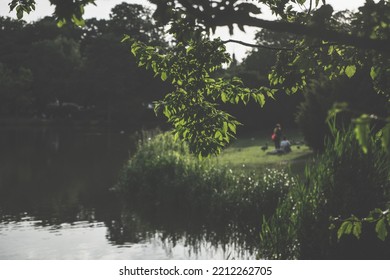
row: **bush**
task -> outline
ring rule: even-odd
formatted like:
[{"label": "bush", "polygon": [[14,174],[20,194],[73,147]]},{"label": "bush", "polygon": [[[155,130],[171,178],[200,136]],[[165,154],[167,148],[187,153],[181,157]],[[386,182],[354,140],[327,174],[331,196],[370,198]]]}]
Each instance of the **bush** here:
[{"label": "bush", "polygon": [[389,199],[387,195],[390,188],[389,165],[389,160],[387,155],[376,141],[371,140],[368,153],[364,155],[351,130],[341,133],[337,133],[333,141],[327,141],[324,154],[319,157],[315,166],[307,168],[304,180],[291,189],[287,197],[277,208],[273,217],[263,224],[261,236],[264,247],[260,252],[260,257],[284,259],[378,259],[390,257],[390,241],[382,242],[376,236],[375,231],[371,228],[364,229],[359,240],[352,236],[345,236],[338,242],[335,230],[330,231],[330,217],[337,217],[348,218],[353,214],[361,217],[367,215],[370,210],[379,207],[384,207]]},{"label": "bush", "polygon": [[386,107],[388,103],[385,96],[379,95],[373,90],[372,81],[367,72],[361,71],[351,79],[345,78],[330,81],[324,78],[311,81],[304,91],[304,101],[299,105],[296,116],[296,121],[302,132],[307,143],[313,150],[322,152],[324,149],[325,138],[331,135],[328,125],[326,123],[326,119],[329,111],[334,103],[347,102],[351,112],[345,112],[341,114],[338,120],[338,128],[342,128],[351,122],[351,118],[362,112],[384,116],[388,115]]}]

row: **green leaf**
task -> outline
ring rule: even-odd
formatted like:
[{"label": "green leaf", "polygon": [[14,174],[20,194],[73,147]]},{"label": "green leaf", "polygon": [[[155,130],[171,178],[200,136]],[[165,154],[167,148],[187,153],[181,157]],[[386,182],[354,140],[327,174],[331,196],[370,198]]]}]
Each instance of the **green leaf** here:
[{"label": "green leaf", "polygon": [[341,225],[337,233],[337,236],[339,240],[344,234],[345,234],[348,227],[351,226],[351,222],[349,221],[344,221]]},{"label": "green leaf", "polygon": [[348,103],[344,102],[336,102],[338,103],[334,103],[332,107],[328,112],[328,115],[326,121],[329,122],[332,118],[336,117],[337,114],[341,112],[349,110],[348,109]]},{"label": "green leaf", "polygon": [[232,123],[229,123],[228,125],[230,129],[233,133],[236,133],[236,125]]},{"label": "green leaf", "polygon": [[369,137],[370,129],[369,125],[371,120],[369,116],[365,114],[363,114],[358,118],[354,120],[355,126],[354,130],[356,138],[358,141],[364,153],[368,153],[368,149]]},{"label": "green leaf", "polygon": [[124,35],[124,36],[121,41],[122,44],[124,42],[130,40],[130,36],[128,35]]},{"label": "green leaf", "polygon": [[131,53],[132,52],[134,56],[137,56],[137,52],[141,47],[136,44],[133,44],[131,49]]},{"label": "green leaf", "polygon": [[379,72],[379,67],[376,67],[372,66],[370,72],[370,77],[373,79],[371,80],[375,80]]},{"label": "green leaf", "polygon": [[352,232],[353,227],[353,223],[349,221],[345,229],[345,234],[351,234]]},{"label": "green leaf", "polygon": [[204,82],[207,83],[215,83],[215,79],[209,77],[205,77],[207,78],[204,78]]},{"label": "green leaf", "polygon": [[171,112],[166,106],[163,111],[163,114],[169,119],[171,116]]},{"label": "green leaf", "polygon": [[386,152],[390,152],[390,123],[387,123],[382,129],[382,135],[381,139],[382,141],[382,146],[388,151]]},{"label": "green leaf", "polygon": [[387,233],[386,222],[385,217],[382,217],[377,223],[375,227],[375,230],[379,239],[383,241],[386,239],[388,232]]},{"label": "green leaf", "polygon": [[193,50],[195,48],[193,46],[189,46],[186,50],[186,52],[187,54]]},{"label": "green leaf", "polygon": [[362,224],[361,222],[354,222],[353,227],[352,234],[358,239],[360,239]]},{"label": "green leaf", "polygon": [[164,82],[167,78],[167,73],[166,72],[162,72],[161,74],[161,78]]},{"label": "green leaf", "polygon": [[221,95],[221,99],[225,104],[228,100],[226,93],[222,92]]},{"label": "green leaf", "polygon": [[17,9],[17,17],[19,20],[23,18],[23,10],[21,9]]},{"label": "green leaf", "polygon": [[356,72],[356,66],[354,65],[348,65],[345,69],[345,73],[348,77],[349,78],[353,77]]},{"label": "green leaf", "polygon": [[85,26],[85,22],[83,18],[79,17],[81,18],[79,18],[74,15],[72,17],[72,21],[78,26],[83,27],[81,26]]},{"label": "green leaf", "polygon": [[219,130],[215,132],[214,138],[221,140],[223,139],[223,135],[222,134]]},{"label": "green leaf", "polygon": [[57,27],[61,28],[62,26],[63,28],[64,24],[66,24],[66,20],[64,19],[60,20],[57,22]]},{"label": "green leaf", "polygon": [[335,49],[337,53],[339,56],[343,56],[343,50],[341,48],[335,47]]},{"label": "green leaf", "polygon": [[223,122],[223,134],[226,134],[228,130],[228,123],[227,122]]},{"label": "green leaf", "polygon": [[174,141],[177,141],[179,138],[179,134],[177,131],[174,135]]}]

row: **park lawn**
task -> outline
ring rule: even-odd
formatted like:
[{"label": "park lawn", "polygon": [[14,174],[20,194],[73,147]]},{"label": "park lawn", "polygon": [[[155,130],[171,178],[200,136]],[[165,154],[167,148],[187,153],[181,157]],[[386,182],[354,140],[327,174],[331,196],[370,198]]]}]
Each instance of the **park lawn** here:
[{"label": "park lawn", "polygon": [[[266,153],[274,150],[273,142],[263,135],[248,136],[240,137],[236,140],[218,156],[217,161],[221,164],[230,166],[234,168],[262,169],[272,167],[285,167],[297,165],[303,168],[307,160],[312,158],[313,153],[307,145],[303,144],[302,138],[298,133],[294,133],[295,138],[290,138],[290,142],[298,142],[299,144],[292,145],[292,152],[287,154],[271,155]],[[268,149],[264,151],[260,148],[265,146],[268,145]]]}]

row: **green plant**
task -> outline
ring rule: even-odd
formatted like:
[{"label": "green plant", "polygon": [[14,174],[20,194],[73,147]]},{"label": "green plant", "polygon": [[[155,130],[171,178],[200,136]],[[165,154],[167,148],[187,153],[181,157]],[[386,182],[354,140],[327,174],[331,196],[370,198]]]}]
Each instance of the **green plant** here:
[{"label": "green plant", "polygon": [[269,216],[273,213],[280,199],[284,197],[288,191],[296,183],[287,172],[269,169],[261,174],[242,170],[234,171],[226,166],[220,165],[213,159],[199,159],[190,153],[187,145],[180,141],[175,140],[172,133],[164,133],[142,142],[137,151],[123,168],[117,187],[120,191],[126,193],[129,200],[142,206],[157,211],[166,211],[173,215],[178,212],[189,217],[202,217],[206,220],[212,220],[220,222],[236,221],[241,224],[249,223],[254,224],[260,224],[262,215]]},{"label": "green plant", "polygon": [[290,191],[285,200],[278,206],[273,217],[264,223],[261,235],[263,244],[267,247],[261,249],[259,255],[264,257],[277,258],[325,259],[330,258],[361,258],[365,259],[380,258],[389,258],[389,242],[383,242],[376,238],[375,232],[368,229],[362,232],[359,239],[348,236],[338,240],[336,231],[330,225],[329,217],[347,217],[354,213],[358,215],[364,215],[374,208],[385,206],[388,199],[388,191],[390,187],[389,172],[388,168],[389,164],[388,158],[378,142],[371,139],[367,153],[363,152],[351,128],[350,130],[335,133],[334,139],[327,141],[324,153],[318,157],[315,165],[307,168],[303,181]]}]

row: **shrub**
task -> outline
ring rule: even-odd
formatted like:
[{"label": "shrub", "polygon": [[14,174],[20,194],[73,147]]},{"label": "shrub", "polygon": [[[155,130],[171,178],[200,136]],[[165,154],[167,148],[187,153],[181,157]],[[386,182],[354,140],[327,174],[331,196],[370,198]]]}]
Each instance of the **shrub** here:
[{"label": "shrub", "polygon": [[352,236],[345,236],[338,242],[335,230],[331,231],[329,218],[339,216],[346,218],[352,214],[357,215],[367,215],[369,211],[377,207],[384,207],[388,199],[387,194],[390,187],[389,170],[389,159],[378,143],[371,139],[368,153],[364,155],[351,130],[341,133],[337,133],[333,141],[327,141],[325,151],[317,160],[316,165],[307,168],[304,180],[291,189],[287,197],[277,208],[273,217],[263,224],[261,235],[263,247],[260,251],[260,257],[290,259],[298,258],[305,259],[369,259],[390,258],[390,241],[383,242],[376,238],[374,230],[368,228],[362,232],[362,236],[359,240]]},{"label": "shrub", "polygon": [[374,92],[371,79],[365,71],[358,72],[352,79],[344,78],[330,81],[325,78],[311,81],[303,92],[304,101],[299,105],[296,116],[296,121],[302,132],[307,143],[313,150],[322,152],[324,149],[325,138],[331,136],[329,128],[325,121],[328,115],[328,111],[330,110],[334,103],[338,103],[347,102],[351,112],[343,112],[338,120],[338,126],[340,129],[351,121],[351,118],[362,112],[366,112],[382,116],[388,115],[387,111],[388,103],[385,96],[379,95]]}]

